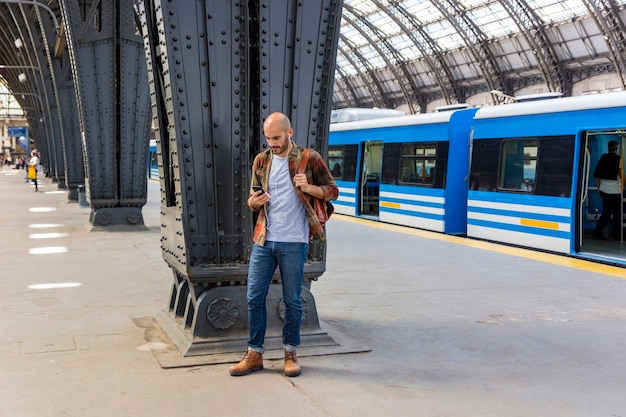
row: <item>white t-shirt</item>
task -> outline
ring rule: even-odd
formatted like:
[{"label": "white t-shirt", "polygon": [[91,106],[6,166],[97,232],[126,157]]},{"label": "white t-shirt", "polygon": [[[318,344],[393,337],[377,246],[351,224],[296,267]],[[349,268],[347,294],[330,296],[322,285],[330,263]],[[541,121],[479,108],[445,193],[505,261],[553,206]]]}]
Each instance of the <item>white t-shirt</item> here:
[{"label": "white t-shirt", "polygon": [[304,206],[297,196],[289,170],[288,157],[279,157],[273,154],[268,182],[268,191],[271,196],[267,209],[266,240],[275,242],[308,243],[309,233],[309,225],[306,215]]},{"label": "white t-shirt", "polygon": [[30,160],[29,161],[29,165],[34,166],[36,170],[39,170],[39,166],[40,162],[39,158],[36,156],[31,156]]},{"label": "white t-shirt", "polygon": [[600,191],[601,191],[607,194],[621,194],[621,183],[619,179],[614,180],[602,179],[600,181]]}]

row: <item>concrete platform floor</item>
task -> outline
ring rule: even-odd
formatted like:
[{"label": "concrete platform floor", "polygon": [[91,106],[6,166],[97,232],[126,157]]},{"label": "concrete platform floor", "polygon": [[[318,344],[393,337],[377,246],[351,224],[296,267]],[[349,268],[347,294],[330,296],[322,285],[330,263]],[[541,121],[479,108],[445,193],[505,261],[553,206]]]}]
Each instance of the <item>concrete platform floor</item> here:
[{"label": "concrete platform floor", "polygon": [[264,371],[237,378],[228,376],[228,364],[161,369],[136,322],[155,316],[167,305],[172,275],[162,259],[159,244],[158,182],[149,182],[149,202],[143,210],[147,231],[87,231],[89,210],[67,201],[67,193],[45,178],[37,193],[24,180],[24,171],[0,171],[0,204],[3,222],[0,237],[0,416],[5,417],[171,417],[226,416],[319,417],[419,416],[426,417],[611,417],[626,416],[626,271],[549,256],[418,231],[364,222],[337,215],[328,224],[329,241],[327,271],[312,287],[321,321],[372,350],[366,353],[302,357],[303,375],[293,379],[282,376],[282,361],[266,360]]}]

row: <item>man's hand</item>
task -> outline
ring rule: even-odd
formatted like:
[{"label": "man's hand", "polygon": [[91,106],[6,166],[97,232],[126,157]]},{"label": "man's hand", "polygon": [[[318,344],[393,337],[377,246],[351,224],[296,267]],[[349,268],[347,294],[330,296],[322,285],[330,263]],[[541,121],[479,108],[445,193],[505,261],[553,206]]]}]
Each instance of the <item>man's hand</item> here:
[{"label": "man's hand", "polygon": [[310,184],[308,184],[306,174],[296,174],[294,177],[294,182],[295,186],[305,193],[308,193]]},{"label": "man's hand", "polygon": [[256,191],[249,197],[248,204],[253,211],[258,211],[261,207],[269,201],[271,197],[269,193],[260,190]]},{"label": "man's hand", "polygon": [[323,189],[319,186],[313,184],[309,184],[307,180],[306,174],[296,174],[294,177],[294,182],[295,186],[301,190],[302,192],[310,195],[317,198],[323,198]]}]

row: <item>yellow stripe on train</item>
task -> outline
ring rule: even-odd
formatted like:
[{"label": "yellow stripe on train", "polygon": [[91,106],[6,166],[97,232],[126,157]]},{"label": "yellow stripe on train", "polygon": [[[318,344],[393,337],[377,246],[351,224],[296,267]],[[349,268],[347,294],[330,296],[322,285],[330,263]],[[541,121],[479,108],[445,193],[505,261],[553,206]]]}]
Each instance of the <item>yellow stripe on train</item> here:
[{"label": "yellow stripe on train", "polygon": [[522,218],[521,220],[520,218],[520,224],[524,226],[538,227],[539,228],[557,230],[559,229],[559,224],[556,222],[536,220],[530,219],[526,219]]},{"label": "yellow stripe on train", "polygon": [[384,201],[380,201],[380,206],[390,208],[395,208],[399,209],[401,207],[400,203],[396,203]]}]

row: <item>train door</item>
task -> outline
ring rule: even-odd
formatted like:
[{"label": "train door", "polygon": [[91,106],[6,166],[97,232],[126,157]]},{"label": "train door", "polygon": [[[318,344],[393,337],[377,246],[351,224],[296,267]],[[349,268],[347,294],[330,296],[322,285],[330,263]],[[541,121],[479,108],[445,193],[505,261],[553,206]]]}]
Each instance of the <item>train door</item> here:
[{"label": "train door", "polygon": [[[587,254],[591,256],[619,260],[623,262],[626,258],[626,247],[622,244],[626,239],[624,232],[626,225],[626,195],[624,191],[624,148],[626,144],[626,129],[613,130],[596,130],[583,132],[581,146],[578,191],[578,200],[577,233],[576,250],[583,254]],[[603,203],[593,174],[596,166],[601,156],[608,151],[608,143],[613,140],[620,144],[620,154],[622,158],[621,170],[622,174],[622,195],[621,230],[603,230],[603,236],[608,237],[609,234],[617,234],[617,241],[609,238],[605,240],[592,235],[603,210]]]},{"label": "train door", "polygon": [[361,162],[361,173],[359,181],[359,215],[367,217],[379,218],[379,199],[380,181],[382,169],[383,145],[383,141],[367,141],[360,144],[363,151]]}]

